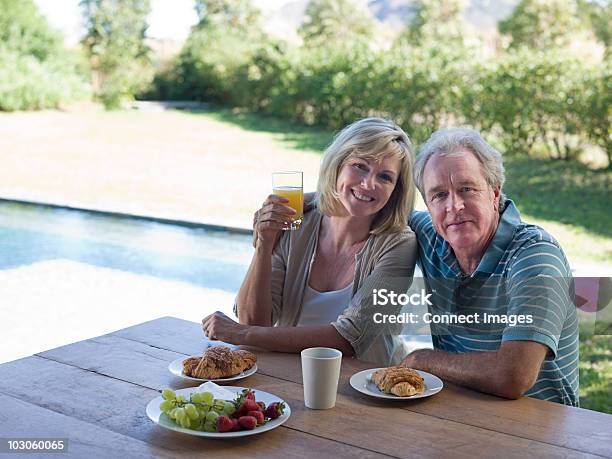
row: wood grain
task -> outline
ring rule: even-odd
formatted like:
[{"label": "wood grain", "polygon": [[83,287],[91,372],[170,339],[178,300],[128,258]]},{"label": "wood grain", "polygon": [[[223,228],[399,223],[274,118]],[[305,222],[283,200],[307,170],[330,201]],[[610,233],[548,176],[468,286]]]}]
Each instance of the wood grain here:
[{"label": "wood grain", "polygon": [[[30,423],[39,425],[39,436],[48,431],[52,434],[51,424],[58,424],[63,436],[73,439],[70,422],[63,428],[65,419],[97,427],[90,435],[97,440],[107,438],[110,445],[106,453],[103,449],[79,457],[131,457],[130,449],[126,447],[127,455],[114,450],[114,436],[128,437],[150,448],[150,453],[141,457],[201,457],[203,453],[230,458],[259,457],[265,458],[278,457],[304,457],[333,455],[342,458],[364,457],[373,459],[383,457],[380,453],[358,448],[344,442],[337,442],[283,426],[261,435],[229,440],[215,440],[180,434],[157,426],[145,415],[145,408],[148,402],[159,394],[156,390],[144,387],[92,371],[35,356],[0,365],[0,392],[31,406],[61,416],[58,421],[33,418]],[[0,422],[3,437],[28,435],[28,425],[13,427],[11,422]],[[77,439],[88,440],[88,433],[84,431]],[[18,415],[28,418],[28,413]]]},{"label": "wood grain", "polygon": [[[393,402],[382,402],[362,396],[349,387],[346,379],[341,385],[337,408],[329,411],[312,411],[305,408],[302,399],[302,386],[297,383],[261,374],[257,374],[235,384],[252,386],[278,395],[289,402],[294,411],[287,425],[298,430],[336,441],[347,441],[351,444],[364,448],[373,448],[378,451],[398,457],[431,456],[443,457],[450,454],[460,457],[473,456],[485,450],[493,439],[496,445],[512,451],[511,457],[524,457],[544,454],[551,457],[565,457],[567,450],[524,438],[519,438],[489,429],[485,429],[402,409],[404,404],[398,405]],[[167,362],[159,362],[156,358],[170,351],[153,349],[153,362],[145,344],[113,336],[105,336],[39,354],[42,356],[112,377],[157,389],[165,387],[185,387],[193,384],[172,376],[167,369]],[[295,361],[298,356],[278,353],[262,353],[269,366],[276,357],[284,372],[289,367],[288,361]],[[410,448],[395,439],[404,437],[406,430],[411,432]],[[366,425],[369,435],[365,438],[361,433]],[[103,350],[114,358],[100,357]],[[173,360],[176,355],[170,354],[167,361]],[[343,418],[338,423],[338,416]]]},{"label": "wood grain", "polygon": [[[524,397],[519,400],[507,400],[446,383],[445,389],[435,396],[401,405],[402,409],[485,429],[492,429],[498,432],[536,441],[609,457],[612,453],[612,416],[597,412]],[[197,343],[201,346],[206,346],[204,338],[197,324],[170,317],[165,317],[156,321],[132,327],[121,332],[135,340],[148,342],[149,338],[145,335],[159,324],[163,331],[157,331],[158,336],[162,334],[165,348],[175,350],[179,348],[189,353],[182,343],[173,344],[169,329],[178,328],[189,343]],[[281,379],[301,384],[301,366],[299,356],[294,355],[257,351],[259,372]],[[339,392],[353,398],[366,400],[367,396],[362,395],[353,390],[348,383],[351,375],[364,369],[371,368],[371,364],[345,358],[342,365]]]},{"label": "wood grain", "polygon": [[[435,396],[425,399],[399,403],[373,399],[357,392],[348,384],[351,375],[372,365],[352,359],[343,359],[337,404],[333,410],[309,410],[304,406],[299,355],[257,351],[259,372],[235,384],[271,392],[286,400],[292,408],[292,415],[284,426],[262,435],[230,441],[215,441],[174,433],[157,426],[146,417],[143,407],[165,387],[181,388],[197,384],[174,377],[167,369],[168,363],[178,357],[201,353],[210,343],[203,337],[199,324],[169,317],[165,317],[99,337],[68,345],[0,366],[0,392],[8,400],[13,414],[24,404],[31,410],[41,410],[39,430],[45,433],[48,423],[61,430],[64,423],[75,426],[75,438],[87,441],[90,435],[95,436],[91,457],[119,456],[112,447],[96,449],[105,437],[135,451],[133,456],[190,457],[204,453],[222,457],[399,457],[517,457],[612,457],[612,416],[527,398],[510,401],[451,385]],[[12,428],[10,422],[1,422],[3,437],[28,428],[24,420],[19,428]],[[8,421],[0,411],[0,421]]]}]

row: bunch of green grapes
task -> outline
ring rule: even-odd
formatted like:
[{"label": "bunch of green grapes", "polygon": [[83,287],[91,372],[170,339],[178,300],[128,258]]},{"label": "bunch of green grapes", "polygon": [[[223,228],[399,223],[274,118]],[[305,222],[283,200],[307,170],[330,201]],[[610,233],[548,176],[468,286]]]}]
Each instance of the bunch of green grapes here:
[{"label": "bunch of green grapes", "polygon": [[162,396],[164,399],[160,405],[160,410],[165,413],[180,427],[207,432],[217,432],[217,417],[221,415],[231,416],[235,410],[234,403],[225,400],[215,399],[211,392],[195,392],[190,395],[190,399],[188,402],[183,395],[178,395],[172,390],[167,388],[162,391]]}]

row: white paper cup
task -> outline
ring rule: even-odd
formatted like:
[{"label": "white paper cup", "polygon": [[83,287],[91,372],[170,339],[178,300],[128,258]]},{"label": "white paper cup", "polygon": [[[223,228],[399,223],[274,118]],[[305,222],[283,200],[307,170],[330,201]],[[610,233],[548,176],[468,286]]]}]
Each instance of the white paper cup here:
[{"label": "white paper cup", "polygon": [[301,359],[303,380],[304,396],[305,406],[312,409],[329,409],[335,406],[337,390],[341,365],[342,353],[338,350],[332,348],[318,347],[305,349],[301,353]]}]

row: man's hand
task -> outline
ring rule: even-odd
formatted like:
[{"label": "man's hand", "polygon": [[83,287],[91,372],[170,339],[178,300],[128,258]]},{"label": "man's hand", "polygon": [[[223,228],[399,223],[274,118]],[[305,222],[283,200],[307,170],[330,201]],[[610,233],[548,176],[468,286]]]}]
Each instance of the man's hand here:
[{"label": "man's hand", "polygon": [[205,336],[212,340],[218,340],[233,344],[245,344],[244,341],[246,333],[249,327],[248,325],[243,325],[236,322],[221,312],[218,311],[202,319],[202,328]]},{"label": "man's hand", "polygon": [[429,372],[447,381],[473,389],[511,399],[519,398],[532,387],[536,380],[545,357],[548,351],[548,346],[532,341],[509,341],[502,344],[497,351],[478,351],[462,353],[453,353],[436,350],[423,349],[412,352],[402,361],[401,365]]}]

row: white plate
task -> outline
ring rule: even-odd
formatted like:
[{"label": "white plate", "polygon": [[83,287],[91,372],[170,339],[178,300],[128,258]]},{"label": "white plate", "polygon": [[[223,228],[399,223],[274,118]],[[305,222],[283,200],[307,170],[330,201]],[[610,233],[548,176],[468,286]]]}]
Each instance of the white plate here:
[{"label": "white plate", "polygon": [[[188,376],[183,373],[183,361],[190,357],[182,357],[171,362],[168,367],[170,372],[176,376],[186,380],[201,382],[211,381],[216,382],[227,382],[239,380],[247,377],[253,374],[257,371],[257,365],[256,363],[249,369],[231,377],[226,378],[212,379],[206,379],[196,378]],[[200,358],[202,356],[189,356],[192,357],[196,357]]]},{"label": "white plate", "polygon": [[[286,402],[273,394],[254,389],[257,401],[262,401],[267,405],[273,402],[284,402],[285,406],[283,414],[276,419],[268,421],[262,426],[256,427],[252,430],[218,433],[220,432],[205,432],[182,428],[169,419],[167,415],[163,414],[159,408],[159,406],[163,400],[161,395],[150,401],[146,408],[146,413],[151,420],[162,427],[175,431],[184,433],[196,436],[212,438],[234,438],[254,435],[268,431],[280,426],[289,418],[291,411]],[[188,400],[191,393],[197,391],[197,387],[175,390],[176,395],[183,395]],[[224,388],[237,394],[241,393],[244,387],[229,386]]]},{"label": "white plate", "polygon": [[442,380],[436,376],[420,370],[416,370],[424,380],[425,388],[424,393],[411,396],[402,397],[391,394],[387,394],[378,389],[371,377],[372,373],[383,368],[375,368],[361,371],[355,374],[350,378],[350,383],[353,388],[362,393],[377,398],[395,400],[405,400],[422,398],[431,396],[442,390],[443,386]]}]

